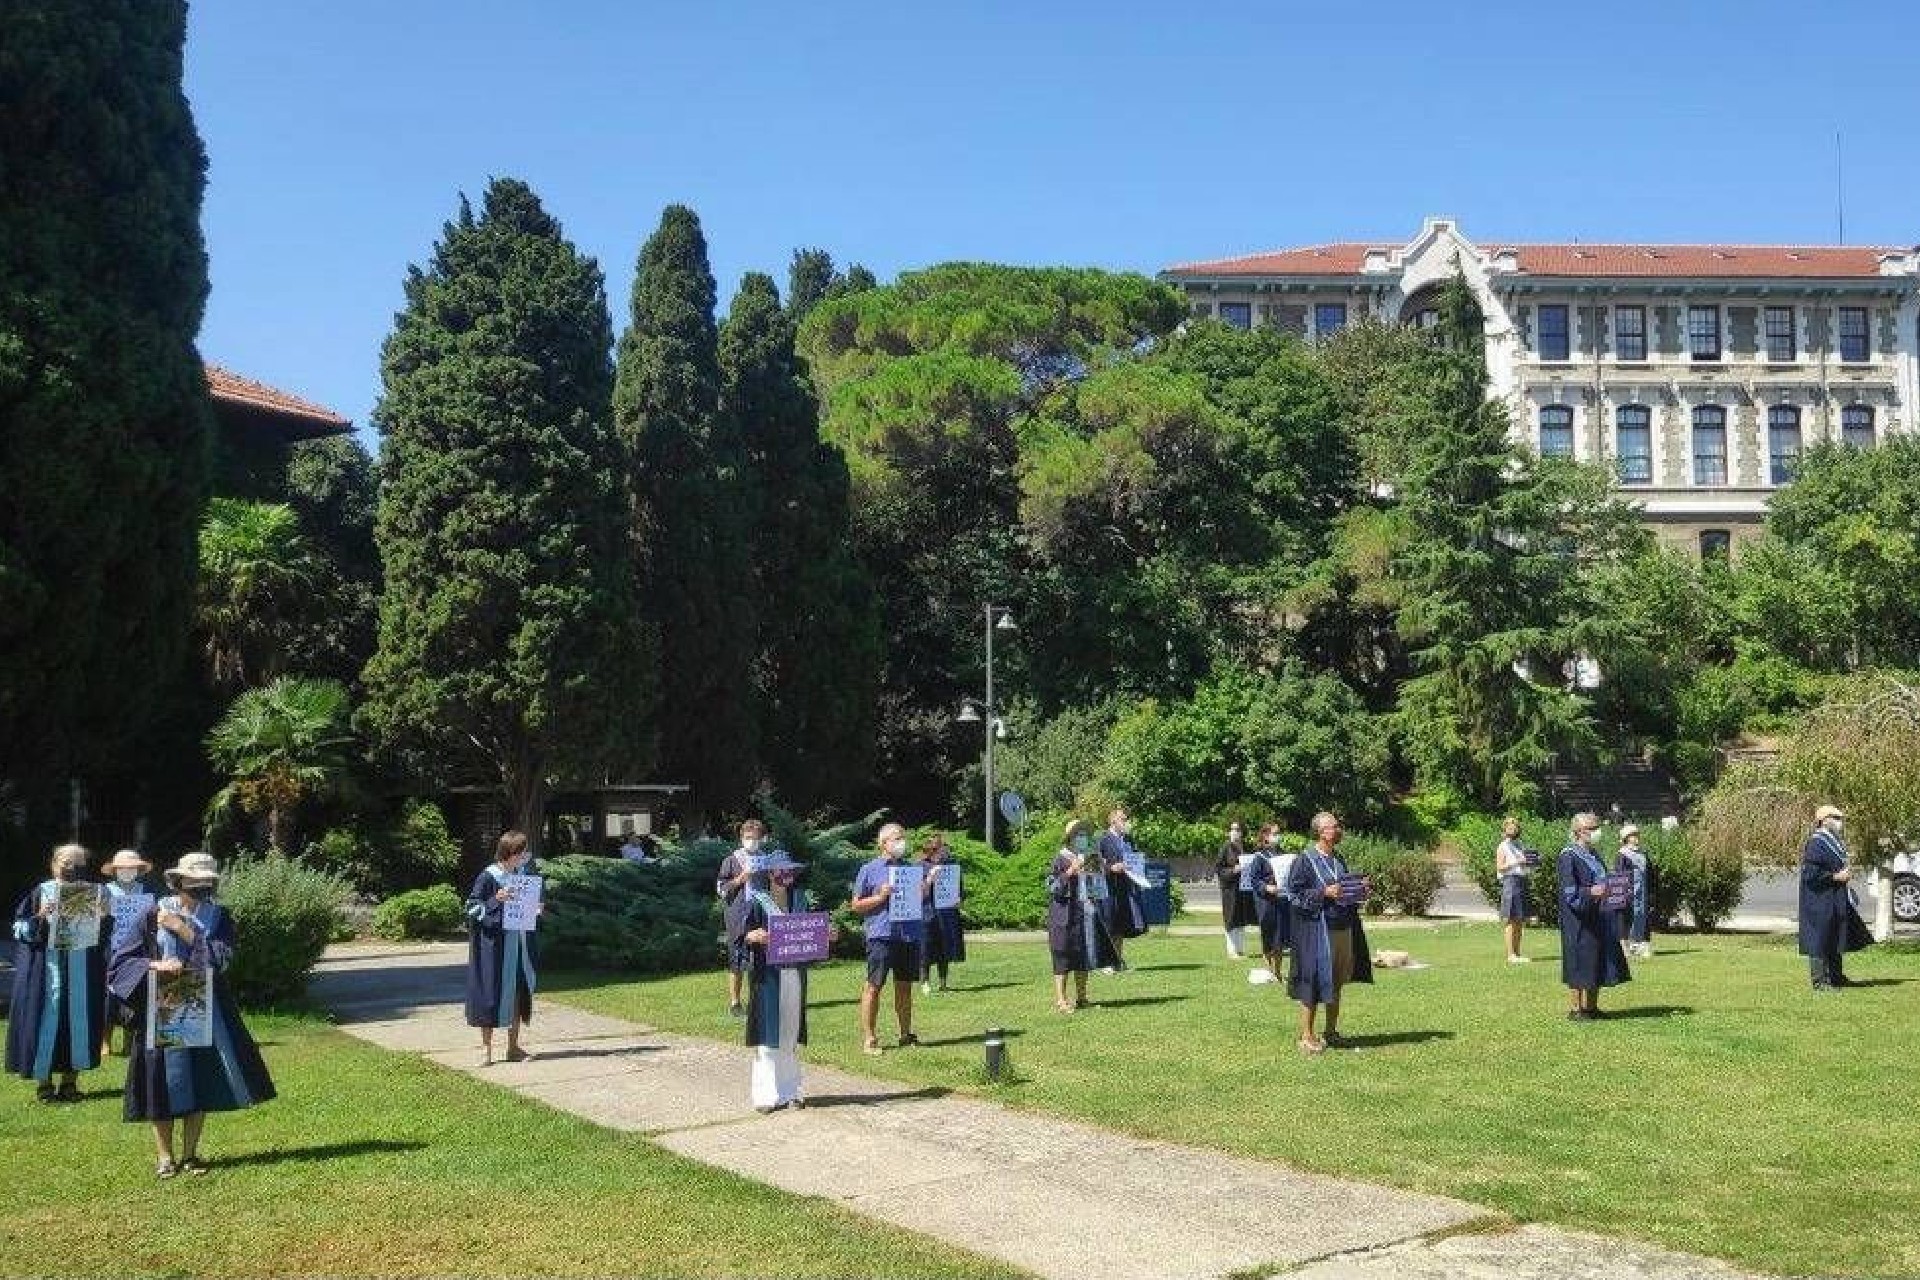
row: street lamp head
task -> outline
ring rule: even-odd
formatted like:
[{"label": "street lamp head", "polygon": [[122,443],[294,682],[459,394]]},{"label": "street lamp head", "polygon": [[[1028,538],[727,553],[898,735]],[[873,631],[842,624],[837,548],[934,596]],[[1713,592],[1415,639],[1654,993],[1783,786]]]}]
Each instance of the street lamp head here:
[{"label": "street lamp head", "polygon": [[1008,735],[1008,731],[1004,719],[996,717],[993,722],[994,735],[997,740],[1003,741],[1007,739]]},{"label": "street lamp head", "polygon": [[1010,611],[1002,611],[995,625],[996,630],[1006,633],[1012,633],[1018,630]]},{"label": "street lamp head", "polygon": [[969,724],[980,723],[981,717],[974,703],[970,701],[964,701],[956,719],[957,723]]}]

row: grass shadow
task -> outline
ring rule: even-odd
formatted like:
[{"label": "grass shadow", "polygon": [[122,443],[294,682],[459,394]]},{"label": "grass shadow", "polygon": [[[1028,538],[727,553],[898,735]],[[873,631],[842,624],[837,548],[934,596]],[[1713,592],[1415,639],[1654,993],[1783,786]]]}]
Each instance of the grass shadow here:
[{"label": "grass shadow", "polygon": [[808,1095],[805,1109],[810,1110],[825,1108],[863,1106],[902,1101],[943,1098],[952,1093],[950,1089],[938,1086],[930,1086],[919,1089],[872,1094],[846,1094]]},{"label": "grass shadow", "polygon": [[363,1155],[422,1150],[428,1145],[421,1142],[378,1139],[368,1139],[304,1147],[278,1148],[221,1158],[208,1162],[221,1168],[289,1163],[315,1163]]},{"label": "grass shadow", "polygon": [[1378,1048],[1406,1044],[1418,1044],[1455,1039],[1455,1032],[1443,1030],[1415,1030],[1410,1031],[1355,1035],[1342,1034],[1340,1047],[1358,1049]]},{"label": "grass shadow", "polygon": [[663,1051],[666,1046],[646,1044],[641,1045],[553,1050],[539,1050],[534,1053],[533,1060],[544,1062],[571,1059],[586,1059],[624,1056]]},{"label": "grass shadow", "polygon": [[1129,965],[1129,971],[1136,972],[1175,971],[1189,971],[1198,970],[1208,967],[1198,963],[1186,962],[1178,963],[1165,963],[1138,965]]},{"label": "grass shadow", "polygon": [[1849,979],[1845,986],[1855,988],[1864,988],[1902,985],[1914,980],[1905,978],[1873,978],[1869,979]]},{"label": "grass shadow", "polygon": [[1184,1001],[1192,998],[1186,995],[1158,995],[1156,996],[1139,996],[1097,1000],[1090,1002],[1092,1008],[1119,1008],[1152,1006]]},{"label": "grass shadow", "polygon": [[1011,988],[1032,986],[1027,982],[1002,981],[965,985],[953,985],[945,992],[935,992],[934,996],[946,994],[955,994],[990,991]]},{"label": "grass shadow", "polygon": [[847,1007],[856,1006],[859,1002],[857,998],[847,998],[835,1000],[809,1000],[806,1005],[809,1011],[826,1008]]},{"label": "grass shadow", "polygon": [[1634,1006],[1617,1009],[1603,1010],[1601,1020],[1608,1021],[1631,1019],[1660,1018],[1693,1015],[1696,1010],[1692,1005],[1672,1005],[1656,1005]]},{"label": "grass shadow", "polygon": [[[928,1048],[947,1047],[957,1045],[978,1045],[983,1042],[984,1032],[975,1034],[961,1035],[938,1039],[922,1039],[917,1042],[917,1047]],[[1022,1035],[1023,1031],[1018,1028],[1002,1028],[1001,1033],[1004,1038],[1011,1039]]]}]

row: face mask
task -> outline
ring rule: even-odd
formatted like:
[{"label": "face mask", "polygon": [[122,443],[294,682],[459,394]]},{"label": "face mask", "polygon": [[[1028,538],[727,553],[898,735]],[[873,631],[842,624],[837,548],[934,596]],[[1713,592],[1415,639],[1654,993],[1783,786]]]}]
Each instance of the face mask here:
[{"label": "face mask", "polygon": [[744,839],[742,846],[745,851],[750,854],[757,853],[762,846],[762,840],[757,837]]},{"label": "face mask", "polygon": [[77,869],[67,864],[62,864],[54,869],[54,878],[61,881],[70,881],[77,878]]},{"label": "face mask", "polygon": [[1073,847],[1075,851],[1083,854],[1089,851],[1090,845],[1090,840],[1085,836],[1076,836],[1073,842]]},{"label": "face mask", "polygon": [[134,869],[118,869],[115,874],[119,883],[129,885],[135,883],[139,877],[139,872]]},{"label": "face mask", "polygon": [[904,838],[896,838],[887,845],[888,852],[895,857],[904,856],[907,851],[908,843]]}]

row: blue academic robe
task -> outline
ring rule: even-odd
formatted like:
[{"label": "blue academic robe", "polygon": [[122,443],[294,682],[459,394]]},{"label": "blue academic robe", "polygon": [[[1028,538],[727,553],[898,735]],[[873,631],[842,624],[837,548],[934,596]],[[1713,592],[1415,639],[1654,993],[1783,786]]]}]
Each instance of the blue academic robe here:
[{"label": "blue academic robe", "polygon": [[[1252,900],[1261,938],[1261,952],[1278,953],[1286,950],[1290,941],[1292,909],[1278,880],[1274,851],[1262,850],[1257,852],[1249,870]],[[1269,887],[1278,887],[1282,892],[1277,896],[1268,892]]]},{"label": "blue academic robe", "polygon": [[[204,900],[192,916],[199,931],[190,949],[169,933],[163,940],[157,922],[159,908],[167,904],[185,913],[179,898],[165,897],[144,913],[134,930],[121,936],[108,969],[108,983],[117,999],[133,1015],[132,1048],[124,1094],[123,1116],[126,1121],[165,1120],[199,1112],[237,1110],[275,1098],[275,1089],[257,1046],[242,1021],[224,974],[233,954],[237,934],[231,914],[215,902]],[[146,1044],[147,977],[150,961],[163,958],[176,953],[185,965],[212,969],[212,1046],[200,1048],[152,1050]]]},{"label": "blue academic robe", "polygon": [[1650,922],[1651,865],[1644,851],[1622,847],[1616,859],[1615,872],[1630,874],[1633,878],[1628,904],[1619,924],[1628,942],[1641,943],[1648,941]]},{"label": "blue academic robe", "polygon": [[1288,872],[1285,893],[1291,916],[1289,926],[1293,960],[1289,973],[1289,995],[1303,1004],[1328,1004],[1339,997],[1332,980],[1331,929],[1344,924],[1351,934],[1353,968],[1349,982],[1373,983],[1370,949],[1359,914],[1355,907],[1328,901],[1323,890],[1350,871],[1337,853],[1323,857],[1314,848],[1296,856]]},{"label": "blue academic robe", "polygon": [[1605,883],[1606,867],[1598,855],[1574,843],[1563,849],[1556,860],[1560,895],[1559,924],[1562,947],[1561,963],[1563,984],[1570,988],[1593,989],[1631,982],[1631,973],[1617,933],[1617,913],[1589,893],[1592,886]]},{"label": "blue academic robe", "polygon": [[[1139,936],[1147,932],[1140,887],[1125,872],[1107,872],[1109,896],[1107,912],[1108,922],[1114,936],[1123,939]],[[1109,831],[1100,841],[1098,853],[1103,864],[1119,863],[1135,849],[1125,836]]]},{"label": "blue academic robe", "polygon": [[49,880],[29,891],[18,904],[13,923],[14,969],[6,1048],[6,1070],[26,1078],[46,1082],[55,1075],[98,1067],[99,1049],[105,1025],[105,945],[107,922],[102,922],[102,943],[85,949],[55,950],[50,947],[50,923],[36,914],[41,901],[51,895],[57,882]]},{"label": "blue academic robe", "polygon": [[1072,856],[1063,850],[1050,864],[1046,884],[1048,895],[1048,941],[1054,955],[1063,959],[1065,972],[1086,972],[1115,965],[1116,960],[1099,903],[1088,900],[1086,884],[1089,875],[1102,874],[1089,863],[1089,871],[1079,876],[1066,875]]},{"label": "blue academic robe", "polygon": [[1845,849],[1839,840],[1830,833],[1819,829],[1803,845],[1798,894],[1798,942],[1801,955],[1837,955],[1861,949],[1871,943],[1871,934],[1852,903],[1848,884],[1834,881],[1831,877],[1848,865]]},{"label": "blue academic robe", "polygon": [[923,974],[927,965],[960,962],[966,960],[964,932],[959,906],[935,909],[932,905],[931,887],[934,871],[945,862],[926,862],[925,930],[923,941]]},{"label": "blue academic robe", "polygon": [[[779,1037],[782,1008],[780,975],[790,969],[797,973],[800,1005],[797,1044],[808,1042],[806,1001],[809,964],[789,966],[767,964],[767,947],[744,944],[749,954],[745,1041],[748,1046],[782,1048]],[[766,926],[769,917],[780,912],[766,892],[749,888],[739,893],[728,909],[731,924],[736,923],[739,936]],[[815,909],[803,888],[791,889],[789,911],[800,914]]]},{"label": "blue academic robe", "polygon": [[536,979],[533,934],[503,929],[503,905],[495,899],[504,874],[496,865],[481,870],[466,899],[470,938],[466,980],[465,1016],[468,1025],[476,1027],[511,1027],[517,1011],[519,1021],[530,1024]]}]

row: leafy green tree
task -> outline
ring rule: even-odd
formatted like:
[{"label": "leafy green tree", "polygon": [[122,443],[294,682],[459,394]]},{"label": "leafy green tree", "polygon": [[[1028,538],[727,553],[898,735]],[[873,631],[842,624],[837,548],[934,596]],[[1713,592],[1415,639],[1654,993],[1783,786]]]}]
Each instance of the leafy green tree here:
[{"label": "leafy green tree", "polygon": [[465,203],[444,231],[427,268],[409,271],[406,304],[383,350],[384,391],[375,415],[384,436],[376,536],[385,572],[377,650],[366,672],[367,718],[387,743],[417,743],[461,774],[484,770],[500,785],[512,822],[540,840],[551,780],[595,778],[632,767],[638,752],[633,701],[646,658],[632,590],[629,511],[618,446],[610,424],[611,331],[600,268],[577,251],[525,183],[501,178],[489,186],[478,218]]},{"label": "leafy green tree", "polygon": [[746,491],[746,452],[740,426],[721,412],[715,288],[700,224],[692,209],[673,204],[640,250],[628,328],[620,338],[614,399],[615,426],[629,459],[639,508],[638,540],[642,602],[659,627],[661,654],[655,724],[664,775],[693,785],[696,801],[709,815],[740,811],[763,776],[759,733],[761,718],[753,667],[759,648],[760,607],[752,587],[751,529],[755,514]]},{"label": "leafy green tree", "polygon": [[196,532],[207,472],[211,420],[204,370],[194,346],[209,286],[200,223],[205,157],[181,83],[186,6],[181,0],[22,0],[8,7],[0,58],[0,410],[0,724],[0,775],[24,786],[78,772],[101,771],[124,759],[189,668]]},{"label": "leafy green tree", "polygon": [[313,579],[301,623],[289,638],[289,669],[355,681],[373,654],[381,571],[374,534],[378,483],[373,459],[354,437],[344,435],[303,443],[292,451],[285,477],[285,500],[298,514],[301,530],[312,551]]},{"label": "leafy green tree", "polygon": [[314,557],[292,506],[216,497],[209,501],[199,537],[198,623],[204,636],[208,676],[216,686],[232,687],[265,683],[287,672],[287,641],[315,573]]},{"label": "leafy green tree", "polygon": [[764,759],[778,795],[803,812],[849,801],[870,776],[879,655],[877,602],[849,543],[849,477],[842,454],[819,438],[818,409],[794,353],[794,319],[781,306],[773,281],[762,273],[748,273],[736,295],[718,341],[722,379],[721,416],[737,425],[744,442],[742,485],[760,630],[756,672]]},{"label": "leafy green tree", "polygon": [[209,807],[210,820],[232,809],[265,817],[270,851],[283,856],[295,851],[295,820],[302,805],[339,794],[350,786],[359,753],[350,726],[350,704],[344,687],[335,681],[284,677],[241,693],[209,734],[206,745],[211,761],[230,781],[214,797]]}]

